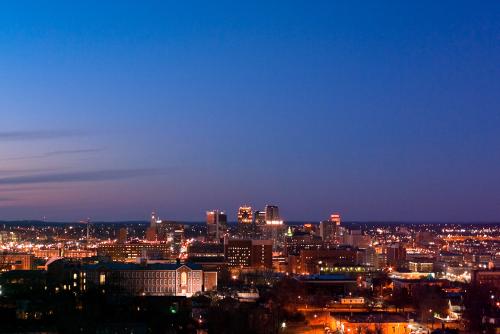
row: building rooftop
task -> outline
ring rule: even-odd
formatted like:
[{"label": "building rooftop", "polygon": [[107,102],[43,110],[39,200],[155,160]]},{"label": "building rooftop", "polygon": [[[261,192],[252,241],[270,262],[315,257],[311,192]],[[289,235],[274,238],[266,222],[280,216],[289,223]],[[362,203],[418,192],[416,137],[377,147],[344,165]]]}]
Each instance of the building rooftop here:
[{"label": "building rooftop", "polygon": [[[372,313],[366,312],[356,313],[351,316],[348,316],[346,320],[347,320],[351,323],[404,323],[408,322],[407,318],[402,314],[383,312]],[[331,315],[335,316],[335,312],[331,312]]]},{"label": "building rooftop", "polygon": [[458,253],[445,251],[441,251],[440,254],[440,256],[463,256],[462,254]]},{"label": "building rooftop", "polygon": [[314,274],[312,275],[307,275],[301,276],[301,280],[312,281],[353,281],[357,280],[349,275],[341,274]]},{"label": "building rooftop", "polygon": [[419,283],[434,282],[438,283],[439,282],[447,282],[447,280],[445,279],[436,278],[429,275],[429,276],[421,278],[413,278],[395,277],[391,277],[392,280],[406,283]]},{"label": "building rooftop", "polygon": [[85,265],[84,264],[83,269],[92,270],[100,269],[100,268],[108,270],[176,270],[181,267],[185,266],[193,270],[201,270],[202,266],[198,264],[188,263],[184,264],[170,263],[166,264],[164,263],[142,264],[133,263],[111,262],[101,263]]}]

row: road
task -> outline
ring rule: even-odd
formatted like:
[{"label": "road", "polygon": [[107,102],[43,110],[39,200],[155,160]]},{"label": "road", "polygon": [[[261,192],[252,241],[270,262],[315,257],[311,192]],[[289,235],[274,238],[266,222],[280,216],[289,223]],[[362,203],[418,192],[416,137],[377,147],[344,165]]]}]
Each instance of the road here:
[{"label": "road", "polygon": [[[389,312],[394,313],[403,312],[402,308],[401,310],[394,307],[390,307],[374,309],[369,309],[365,307],[351,307],[353,308],[345,307],[330,307],[326,308],[316,307],[298,307],[297,310],[304,313],[325,312],[323,311],[334,312],[344,312],[348,313],[351,312],[355,313],[364,312]],[[412,312],[415,310],[411,308],[405,308],[404,313],[408,312]]]}]

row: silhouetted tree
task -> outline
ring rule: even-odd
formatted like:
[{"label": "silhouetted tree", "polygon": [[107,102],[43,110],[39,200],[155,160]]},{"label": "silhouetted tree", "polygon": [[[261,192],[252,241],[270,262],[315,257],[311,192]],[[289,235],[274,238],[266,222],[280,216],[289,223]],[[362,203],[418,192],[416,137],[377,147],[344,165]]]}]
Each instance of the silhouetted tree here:
[{"label": "silhouetted tree", "polygon": [[469,286],[465,289],[464,300],[465,311],[463,315],[466,321],[468,329],[470,333],[483,333],[483,330],[488,332],[494,333],[494,329],[486,328],[486,325],[482,323],[483,316],[489,316],[500,317],[500,313],[490,298],[491,295],[497,295],[500,291],[496,290],[492,286],[474,284]]}]

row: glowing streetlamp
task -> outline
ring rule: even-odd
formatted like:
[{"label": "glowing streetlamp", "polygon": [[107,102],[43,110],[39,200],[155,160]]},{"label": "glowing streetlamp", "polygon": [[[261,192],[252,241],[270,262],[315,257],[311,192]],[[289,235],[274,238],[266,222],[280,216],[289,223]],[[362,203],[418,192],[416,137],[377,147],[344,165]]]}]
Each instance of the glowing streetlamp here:
[{"label": "glowing streetlamp", "polygon": [[283,321],[281,324],[281,327],[283,331],[286,329],[286,322]]}]

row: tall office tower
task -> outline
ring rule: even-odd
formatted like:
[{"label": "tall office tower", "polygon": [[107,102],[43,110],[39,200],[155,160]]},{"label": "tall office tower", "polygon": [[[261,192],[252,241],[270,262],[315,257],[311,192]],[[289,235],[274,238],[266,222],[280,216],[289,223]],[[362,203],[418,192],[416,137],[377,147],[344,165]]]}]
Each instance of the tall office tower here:
[{"label": "tall office tower", "polygon": [[119,229],[118,234],[117,242],[122,244],[127,242],[127,229],[124,227],[123,227]]},{"label": "tall office tower", "polygon": [[239,224],[251,224],[253,221],[253,215],[251,206],[244,205],[239,208],[237,218]]},{"label": "tall office tower", "polygon": [[402,266],[406,259],[406,251],[405,247],[401,244],[397,243],[387,247],[386,251],[387,257],[387,264],[390,266],[397,268]]},{"label": "tall office tower", "polygon": [[240,238],[249,239],[254,238],[255,232],[255,225],[253,219],[253,214],[252,209],[249,205],[244,205],[239,208],[237,218],[238,224],[237,229],[237,233]]},{"label": "tall office tower", "polygon": [[283,223],[282,219],[280,218],[278,206],[272,205],[266,205],[265,210],[265,221],[267,225],[282,225]]},{"label": "tall office tower", "polygon": [[364,255],[363,262],[362,264],[366,266],[371,266],[375,268],[375,269],[379,269],[379,258],[375,248],[373,247],[369,247],[365,249],[364,250]]},{"label": "tall office tower", "polygon": [[172,247],[172,251],[179,256],[182,244],[184,240],[184,225],[178,223],[174,221],[166,220],[157,220],[156,225],[156,240],[162,242],[168,242]]},{"label": "tall office tower", "polygon": [[151,227],[156,228],[157,220],[158,222],[159,218],[157,216],[155,211],[153,211],[151,215],[150,226]]},{"label": "tall office tower", "polygon": [[266,205],[265,210],[265,221],[266,223],[263,227],[263,238],[270,239],[274,240],[274,250],[279,251],[284,245],[286,231],[286,228],[283,223],[283,221],[280,216],[278,207],[274,205]]},{"label": "tall office tower", "polygon": [[255,223],[258,227],[259,226],[265,225],[266,221],[265,216],[265,211],[255,211],[254,214]]},{"label": "tall office tower", "polygon": [[218,241],[222,238],[225,233],[227,229],[227,216],[224,211],[216,210],[206,211],[207,234],[209,239]]},{"label": "tall office tower", "polygon": [[161,222],[161,221],[158,217],[155,211],[153,211],[151,215],[150,225],[146,230],[146,240],[151,241],[157,241],[158,239],[158,227]]},{"label": "tall office tower", "polygon": [[333,240],[335,238],[336,234],[336,226],[334,221],[329,220],[327,221],[321,221],[320,224],[320,237],[321,237],[323,241]]},{"label": "tall office tower", "polygon": [[146,234],[145,236],[147,241],[157,241],[157,232],[155,227],[151,227],[151,226],[146,229]]},{"label": "tall office tower", "polygon": [[335,223],[336,227],[337,226],[341,224],[341,219],[340,214],[336,213],[334,213],[330,215],[330,217],[329,221]]},{"label": "tall office tower", "polygon": [[172,241],[172,245],[174,252],[175,255],[180,255],[182,249],[182,245],[184,241],[184,225],[180,224],[176,224],[175,223],[173,232],[171,234]]}]

